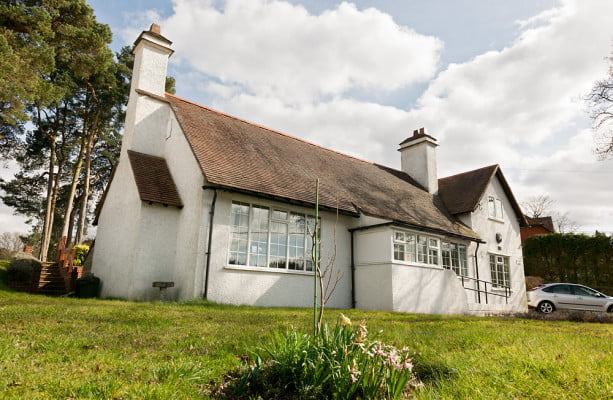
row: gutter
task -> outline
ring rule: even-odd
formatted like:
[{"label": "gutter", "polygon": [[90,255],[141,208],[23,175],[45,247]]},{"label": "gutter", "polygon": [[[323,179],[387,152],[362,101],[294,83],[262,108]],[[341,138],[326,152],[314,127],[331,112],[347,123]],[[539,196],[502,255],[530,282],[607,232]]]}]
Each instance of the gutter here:
[{"label": "gutter", "polygon": [[[222,190],[230,192],[248,195],[253,197],[281,202],[309,208],[313,208],[315,204],[304,201],[292,199],[287,197],[271,195],[246,189],[242,189],[221,185],[206,185],[202,187],[205,189]],[[320,203],[319,209],[330,212],[337,213],[354,217],[359,217],[361,213],[357,212],[339,209],[335,207],[322,206]]]},{"label": "gutter", "polygon": [[395,227],[411,229],[419,231],[427,232],[444,235],[445,236],[459,238],[472,241],[479,243],[487,243],[479,238],[470,237],[445,231],[440,229],[432,228],[405,223],[394,221],[391,222],[388,222],[377,224],[347,229],[351,232],[366,230],[382,227]]},{"label": "gutter", "polygon": [[[213,231],[213,224],[214,220],[215,208],[217,196],[217,190],[213,188],[214,193],[211,205],[209,225],[208,243],[207,246],[208,248],[206,253],[207,257],[206,265],[205,278],[203,298],[208,300],[208,293],[209,275],[211,254]],[[203,187],[203,189],[207,190],[207,187]]]}]

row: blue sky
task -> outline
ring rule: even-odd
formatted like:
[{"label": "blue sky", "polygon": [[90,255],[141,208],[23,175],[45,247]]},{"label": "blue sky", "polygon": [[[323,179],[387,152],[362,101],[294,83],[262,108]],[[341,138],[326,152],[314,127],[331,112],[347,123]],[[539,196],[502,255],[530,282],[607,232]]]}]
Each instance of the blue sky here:
[{"label": "blue sky", "polygon": [[[441,177],[493,164],[500,164],[519,202],[534,196],[549,195],[555,202],[551,210],[575,221],[581,232],[613,231],[613,161],[598,161],[593,153],[594,139],[583,99],[595,80],[605,77],[607,66],[605,59],[613,49],[613,2],[609,0],[483,0],[337,1],[223,0],[89,0],[99,21],[110,25],[114,35],[113,49],[132,44],[139,33],[157,22],[175,50],[168,73],[176,78],[178,96],[367,160],[398,168],[400,161],[397,145],[414,130],[422,126],[438,140],[438,170]],[[17,219],[8,217],[6,209],[0,209],[0,225],[15,227],[3,230],[24,230]]]}]

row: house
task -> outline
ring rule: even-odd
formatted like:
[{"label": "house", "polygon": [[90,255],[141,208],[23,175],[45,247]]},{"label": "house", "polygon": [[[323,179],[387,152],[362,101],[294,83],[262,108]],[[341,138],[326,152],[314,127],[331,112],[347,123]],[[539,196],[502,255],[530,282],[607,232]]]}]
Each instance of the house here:
[{"label": "house", "polygon": [[[160,35],[159,27],[153,25],[136,39],[133,77],[120,159],[99,213],[96,246],[92,270],[102,281],[102,295],[137,300],[158,299],[159,291],[153,282],[172,282],[165,297],[180,300],[204,297],[212,302],[266,306],[308,307],[313,303],[312,231],[319,225],[321,261],[335,287],[326,306],[425,313],[456,314],[522,311],[526,309],[523,265],[519,230],[527,224],[498,165],[438,180],[436,168],[436,140],[421,128],[400,144],[401,171],[348,156],[164,93],[167,61],[172,52],[170,41]],[[315,179],[319,179],[319,224],[315,223]]]},{"label": "house", "polygon": [[555,230],[552,218],[551,216],[541,217],[535,217],[535,218],[526,216],[527,223],[528,225],[520,228],[521,239],[522,243],[529,237],[537,235],[541,235],[555,233]]}]

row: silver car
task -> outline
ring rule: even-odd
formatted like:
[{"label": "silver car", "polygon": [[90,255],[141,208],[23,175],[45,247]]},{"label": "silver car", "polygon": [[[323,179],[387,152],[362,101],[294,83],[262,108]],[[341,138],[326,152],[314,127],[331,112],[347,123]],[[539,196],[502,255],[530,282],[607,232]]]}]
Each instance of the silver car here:
[{"label": "silver car", "polygon": [[608,312],[613,314],[613,298],[588,287],[582,285],[566,283],[553,283],[538,286],[532,289],[527,292],[528,307],[547,314],[557,310],[574,310]]}]

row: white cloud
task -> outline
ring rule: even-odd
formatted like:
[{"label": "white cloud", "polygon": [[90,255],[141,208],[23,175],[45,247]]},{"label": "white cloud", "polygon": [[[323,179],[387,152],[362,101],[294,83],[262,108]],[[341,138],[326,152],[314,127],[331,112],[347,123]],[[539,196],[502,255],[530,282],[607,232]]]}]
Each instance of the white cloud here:
[{"label": "white cloud", "polygon": [[502,165],[518,198],[547,193],[553,198],[561,212],[570,212],[570,217],[584,226],[606,226],[606,230],[613,230],[613,219],[603,220],[598,218],[613,214],[613,189],[602,182],[613,181],[613,170],[610,163],[599,163],[593,155],[593,135],[585,116],[585,104],[582,99],[589,91],[594,81],[606,73],[605,57],[611,50],[613,4],[609,1],[566,1],[558,8],[546,11],[521,24],[523,31],[508,48],[483,54],[466,63],[451,65],[434,79],[419,100],[418,107],[410,112],[410,121],[425,123],[440,140],[439,158],[443,173],[454,173],[484,165],[498,163]]},{"label": "white cloud", "polygon": [[216,77],[225,85],[240,85],[253,95],[278,98],[289,104],[308,103],[322,96],[334,96],[353,88],[364,88],[377,91],[387,91],[400,88],[412,83],[427,81],[436,71],[442,44],[439,39],[419,34],[408,28],[397,25],[390,16],[373,8],[358,10],[355,5],[343,2],[333,9],[314,15],[301,6],[282,1],[252,0],[227,0],[220,11],[210,3],[193,0],[174,0],[174,15],[161,22],[163,32],[175,42],[176,58],[202,72]]}]

